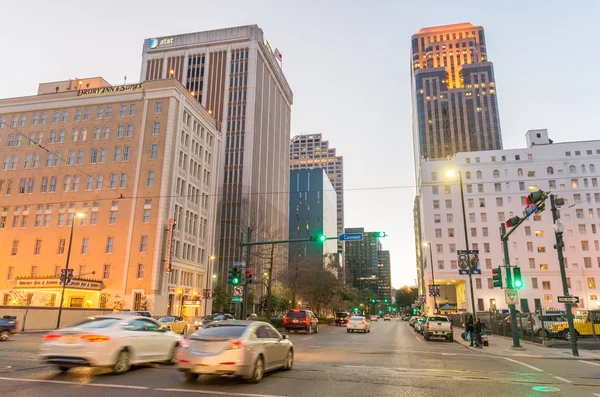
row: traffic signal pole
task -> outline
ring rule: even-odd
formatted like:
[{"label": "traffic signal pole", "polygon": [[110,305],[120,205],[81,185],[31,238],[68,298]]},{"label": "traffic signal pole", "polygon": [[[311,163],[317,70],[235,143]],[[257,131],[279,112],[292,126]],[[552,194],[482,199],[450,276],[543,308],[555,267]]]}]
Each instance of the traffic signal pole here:
[{"label": "traffic signal pole", "polygon": [[[458,173],[459,177],[460,192],[462,209],[463,220],[463,224],[465,240],[465,250],[470,250],[469,245],[467,224],[463,184],[462,173],[459,169]],[[474,292],[472,275],[473,271],[473,267],[469,259],[469,284],[473,315],[473,319],[477,318],[476,312]]]},{"label": "traffic signal pole", "polygon": [[[508,239],[511,232],[516,229],[516,225],[507,235],[506,231],[506,227],[504,223],[501,223],[501,239],[503,244],[504,256],[505,263],[507,276],[507,287],[512,289],[512,283],[508,280],[510,280],[510,267],[511,267],[509,258]],[[510,304],[509,306],[511,321],[513,344],[512,348],[517,349],[523,349],[520,345],[517,323],[516,308],[514,304]]]},{"label": "traffic signal pole", "polygon": [[[569,296],[569,291],[567,281],[563,254],[562,250],[564,246],[563,235],[563,229],[561,231],[556,204],[555,195],[550,193],[551,212],[554,225],[556,244],[554,247],[557,251],[564,296]],[[569,337],[571,344],[573,356],[579,356],[577,342],[577,336],[574,324],[572,310],[572,303],[565,303],[566,312],[569,329]]]}]

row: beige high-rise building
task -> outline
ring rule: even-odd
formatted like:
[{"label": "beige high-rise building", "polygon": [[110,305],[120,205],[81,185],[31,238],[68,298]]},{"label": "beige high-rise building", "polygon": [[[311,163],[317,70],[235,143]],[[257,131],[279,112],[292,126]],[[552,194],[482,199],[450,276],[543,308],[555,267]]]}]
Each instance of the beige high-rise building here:
[{"label": "beige high-rise building", "polygon": [[60,278],[67,263],[73,277],[66,289],[64,303],[66,307],[106,307],[112,309],[115,302],[122,302],[126,309],[149,309],[156,315],[168,313],[187,316],[204,314],[203,290],[210,287],[210,258],[215,248],[214,238],[221,143],[221,136],[212,117],[176,79],[170,79],[114,87],[100,77],[41,84],[37,95],[0,100],[0,292],[4,304],[11,304],[14,296],[26,294],[28,300],[35,306],[58,306],[61,294]]},{"label": "beige high-rise building", "polygon": [[[223,159],[220,180],[218,251],[216,261],[219,270],[218,281],[226,280],[228,270],[238,259],[240,232],[252,227],[260,231],[252,235],[253,242],[273,238],[286,239],[288,235],[289,175],[288,141],[290,134],[292,92],[272,49],[258,26],[251,25],[216,30],[145,39],[142,55],[141,81],[149,81],[172,76],[179,80],[204,107],[213,113],[226,138],[222,150]],[[262,263],[257,263],[258,267],[255,271],[260,275]],[[256,219],[260,219],[260,226],[255,225]]]}]

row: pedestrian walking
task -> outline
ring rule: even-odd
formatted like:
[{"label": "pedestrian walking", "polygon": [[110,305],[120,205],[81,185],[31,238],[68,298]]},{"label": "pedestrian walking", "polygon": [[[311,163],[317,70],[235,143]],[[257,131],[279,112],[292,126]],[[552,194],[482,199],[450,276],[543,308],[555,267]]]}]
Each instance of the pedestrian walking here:
[{"label": "pedestrian walking", "polygon": [[473,346],[474,341],[473,334],[474,329],[473,326],[474,325],[473,318],[472,314],[467,314],[467,316],[465,324],[465,329],[467,333],[468,337],[470,341],[470,346]]},{"label": "pedestrian walking", "polygon": [[475,341],[475,347],[479,348],[483,348],[482,337],[483,332],[484,330],[484,326],[479,318],[477,318],[474,323],[473,326],[473,330]]}]

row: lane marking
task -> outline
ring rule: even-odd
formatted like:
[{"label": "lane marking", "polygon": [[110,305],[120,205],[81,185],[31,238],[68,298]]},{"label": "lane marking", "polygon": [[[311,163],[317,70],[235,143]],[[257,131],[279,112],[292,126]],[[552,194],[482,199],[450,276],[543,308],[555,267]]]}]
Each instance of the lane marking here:
[{"label": "lane marking", "polygon": [[[598,363],[591,362],[583,360],[577,360],[580,362],[596,366],[600,366],[600,364]],[[597,394],[597,396],[600,396],[600,394]]]},{"label": "lane marking", "polygon": [[242,393],[218,391],[205,390],[191,389],[169,388],[155,388],[154,390],[158,391],[175,392],[182,392],[204,394],[211,394],[232,396],[255,397],[286,397],[284,396],[278,395],[262,394]]},{"label": "lane marking", "polygon": [[331,331],[328,333],[332,334],[337,332],[336,331]]},{"label": "lane marking", "polygon": [[108,384],[80,383],[67,381],[36,379],[18,378],[0,377],[0,380],[3,380],[19,382],[42,383],[60,384],[64,384],[76,386],[89,386],[102,387],[117,388],[128,389],[147,390],[150,388],[142,386],[124,385]]},{"label": "lane marking", "polygon": [[510,358],[504,357],[505,360],[512,362],[517,363],[524,366],[539,372],[544,372],[543,370],[534,366],[518,361]]},{"label": "lane marking", "polygon": [[568,383],[573,383],[573,382],[564,378],[557,376],[553,376],[553,378],[554,378],[561,381]]},{"label": "lane marking", "polygon": [[599,397],[600,397],[600,393],[594,393],[594,396]]},{"label": "lane marking", "polygon": [[303,340],[308,340],[314,338],[314,336],[309,337],[303,338],[301,339]]}]

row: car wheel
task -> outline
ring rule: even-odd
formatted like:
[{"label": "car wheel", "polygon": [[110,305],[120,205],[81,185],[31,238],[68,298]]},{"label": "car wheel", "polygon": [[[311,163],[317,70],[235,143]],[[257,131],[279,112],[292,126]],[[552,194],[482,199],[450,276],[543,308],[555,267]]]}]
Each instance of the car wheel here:
[{"label": "car wheel", "polygon": [[172,348],[168,359],[163,363],[166,365],[175,365],[177,362],[177,358],[178,346],[176,343]]},{"label": "car wheel", "polygon": [[71,367],[66,365],[58,365],[58,369],[62,372],[63,372],[63,373],[68,371]]},{"label": "car wheel", "polygon": [[447,338],[448,342],[453,342],[453,335],[449,335]]},{"label": "car wheel", "polygon": [[312,326],[309,326],[306,331],[306,334],[311,334],[313,333]]},{"label": "car wheel", "polygon": [[430,338],[429,338],[428,334],[424,334],[424,339],[425,341],[429,341]]},{"label": "car wheel", "polygon": [[371,329],[370,331],[370,326],[368,329],[368,333],[370,333]]},{"label": "car wheel", "polygon": [[7,331],[4,331],[0,332],[0,340],[5,341],[9,339],[10,337],[10,333]]},{"label": "car wheel", "polygon": [[194,381],[198,379],[200,375],[192,372],[184,372],[184,378],[187,380]]},{"label": "car wheel", "polygon": [[315,330],[315,334],[316,332],[318,335],[319,329],[318,324]]},{"label": "car wheel", "polygon": [[347,329],[347,333],[350,333],[350,331],[351,330]]},{"label": "car wheel", "polygon": [[189,329],[187,325],[186,325],[183,330],[182,334],[185,335],[187,335]]},{"label": "car wheel", "polygon": [[262,356],[259,356],[256,360],[252,370],[252,375],[249,377],[245,379],[248,383],[258,383],[262,380],[264,373],[264,362]]},{"label": "car wheel", "polygon": [[287,354],[287,355],[283,369],[286,370],[291,370],[293,366],[293,351],[290,349]]},{"label": "car wheel", "polygon": [[123,349],[118,355],[115,363],[113,366],[113,373],[118,374],[122,374],[126,372],[131,368],[130,355],[129,351],[127,349]]}]

